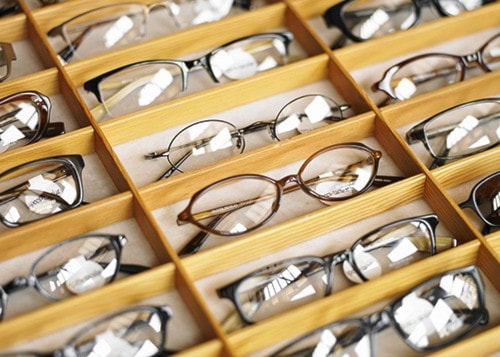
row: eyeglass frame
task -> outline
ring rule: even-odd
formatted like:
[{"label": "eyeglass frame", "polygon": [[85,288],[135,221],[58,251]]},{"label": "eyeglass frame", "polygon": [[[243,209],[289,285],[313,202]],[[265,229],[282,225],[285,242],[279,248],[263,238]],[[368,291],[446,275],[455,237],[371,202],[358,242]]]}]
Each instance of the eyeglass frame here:
[{"label": "eyeglass frame", "polygon": [[184,161],[188,159],[187,154],[178,160],[178,162],[174,164],[170,159],[170,152],[172,149],[172,144],[181,133],[183,133],[191,127],[197,125],[204,123],[217,122],[224,124],[234,129],[234,134],[241,142],[238,147],[239,153],[243,153],[245,150],[246,142],[244,136],[261,130],[267,128],[272,139],[279,141],[282,141],[276,133],[276,124],[279,117],[283,110],[290,104],[298,100],[308,97],[314,97],[318,96],[329,100],[337,105],[337,108],[330,108],[333,109],[337,109],[339,113],[339,116],[331,116],[333,122],[338,122],[348,118],[343,116],[343,113],[351,109],[350,104],[338,104],[331,98],[321,94],[306,94],[292,99],[282,106],[275,119],[269,120],[259,120],[240,128],[235,126],[232,122],[219,119],[208,119],[195,122],[178,131],[172,138],[166,150],[150,152],[150,153],[144,155],[146,160],[156,159],[162,157],[166,157],[171,167],[164,172],[158,179],[158,181],[172,176],[176,171],[181,173],[184,172],[180,167]]},{"label": "eyeglass frame", "polygon": [[[66,132],[64,122],[50,122],[50,116],[52,108],[52,104],[49,97],[35,90],[29,90],[27,91],[18,92],[2,98],[0,98],[0,107],[13,101],[28,101],[34,104],[40,114],[40,128],[24,146],[25,146],[38,141],[44,137],[52,137],[64,134]],[[0,115],[0,128],[1,125],[2,115]]]},{"label": "eyeglass frame", "polygon": [[13,0],[11,5],[4,8],[0,8],[0,18],[13,14],[15,14],[20,8],[18,1],[14,0]]},{"label": "eyeglass frame", "polygon": [[459,159],[471,156],[485,151],[498,146],[499,142],[497,142],[473,153],[458,155],[451,158],[438,157],[432,150],[424,133],[425,127],[431,121],[449,112],[469,106],[485,102],[497,102],[500,106],[500,97],[491,97],[487,98],[483,98],[459,104],[443,110],[420,122],[406,131],[405,138],[406,142],[410,145],[421,141],[426,150],[434,159],[430,167],[431,169],[442,165],[447,161]]},{"label": "eyeglass frame", "polygon": [[[52,356],[69,357],[74,355],[75,341],[87,333],[87,330],[103,324],[116,318],[129,313],[139,312],[143,311],[158,315],[160,318],[160,332],[162,340],[161,345],[162,350],[157,352],[161,355],[169,355],[178,352],[178,351],[169,350],[165,348],[167,327],[168,323],[173,316],[172,308],[168,305],[140,305],[137,306],[125,308],[100,318],[99,319],[84,326],[71,336],[64,344],[61,348],[51,352],[44,352],[22,351],[13,354],[15,355],[20,354],[23,356],[37,357],[48,356]],[[108,331],[113,331],[112,327],[105,330]]]},{"label": "eyeglass frame", "polygon": [[[450,58],[456,60],[456,63],[460,65],[460,77],[458,81],[452,84],[462,82],[465,78],[466,70],[473,64],[475,64],[486,73],[493,72],[486,64],[485,65],[483,52],[486,47],[495,40],[500,37],[500,33],[498,33],[490,38],[474,52],[466,55],[456,55],[448,53],[435,52],[431,52],[413,56],[393,65],[386,70],[382,76],[382,79],[372,84],[371,89],[373,92],[380,91],[384,92],[389,97],[380,105],[384,105],[394,100],[400,100],[393,91],[390,84],[393,74],[398,71],[402,67],[412,62],[428,57],[437,57],[435,56]],[[431,68],[430,70],[431,74],[433,71]],[[442,75],[439,72],[437,76]]]},{"label": "eyeglass frame", "polygon": [[483,222],[485,225],[482,230],[482,234],[489,234],[491,231],[491,229],[500,227],[500,225],[496,225],[489,222],[486,219],[482,214],[479,208],[475,199],[476,192],[480,189],[483,184],[489,180],[499,175],[500,175],[500,171],[497,171],[484,177],[478,182],[474,186],[471,191],[467,200],[466,200],[458,205],[462,209],[468,208],[473,210],[476,214]]},{"label": "eyeglass frame", "polygon": [[[404,177],[397,176],[377,175],[379,165],[379,161],[382,156],[382,152],[370,148],[365,144],[358,142],[348,142],[344,143],[331,145],[317,151],[309,156],[302,164],[296,174],[287,175],[277,180],[261,174],[243,174],[231,176],[214,182],[195,192],[191,197],[186,207],[177,215],[177,225],[192,224],[201,230],[183,247],[179,253],[181,255],[193,254],[199,250],[210,234],[235,237],[251,232],[261,227],[269,221],[277,212],[279,208],[282,196],[287,193],[300,189],[309,196],[323,201],[334,202],[350,199],[363,193],[373,186],[384,186],[404,179]],[[201,224],[192,216],[191,211],[193,205],[197,200],[201,196],[206,192],[220,185],[230,181],[241,179],[258,179],[272,184],[276,189],[276,199],[273,205],[272,212],[266,219],[247,230],[243,232],[220,232],[208,228],[214,224],[216,225],[225,213],[222,213],[215,217],[213,221],[209,223],[207,227]],[[347,197],[326,199],[307,189],[300,180],[300,175],[312,160],[326,152],[333,150],[339,148],[347,148],[358,149],[370,154],[373,160],[374,174],[368,184],[354,195]],[[297,185],[286,188],[284,187],[291,182]]]},{"label": "eyeglass frame", "polygon": [[95,95],[99,103],[105,107],[107,113],[109,114],[108,108],[103,101],[99,88],[100,83],[108,77],[125,70],[144,65],[153,64],[171,64],[177,66],[180,71],[182,87],[181,90],[183,92],[187,90],[189,73],[192,69],[200,66],[207,71],[212,80],[216,83],[220,83],[210,64],[210,58],[215,55],[218,51],[222,50],[226,47],[245,40],[272,37],[282,40],[285,50],[285,58],[290,57],[289,44],[293,41],[294,37],[292,33],[287,30],[282,32],[274,32],[262,33],[241,37],[219,46],[202,56],[192,60],[185,60],[169,59],[145,60],[132,63],[113,69],[84,82],[83,87],[86,91]]},{"label": "eyeglass frame", "polygon": [[[351,319],[339,320],[315,329],[312,331],[297,338],[288,344],[272,354],[272,356],[279,356],[280,352],[285,350],[293,345],[297,344],[316,334],[321,330],[330,329],[335,326],[352,322],[360,322],[363,326],[367,328],[370,345],[370,351],[373,352],[374,343],[373,341],[375,333],[389,327],[393,327],[406,345],[410,348],[420,352],[427,352],[437,350],[455,343],[470,333],[479,325],[486,325],[489,320],[489,313],[485,303],[485,297],[484,284],[480,275],[478,269],[474,264],[464,267],[445,272],[424,281],[415,286],[389,303],[382,309],[374,313],[355,319]],[[467,274],[473,277],[478,290],[477,299],[480,307],[480,311],[477,315],[477,320],[471,325],[469,329],[460,334],[454,339],[437,344],[429,348],[414,346],[406,343],[405,333],[400,328],[394,317],[394,307],[399,304],[402,305],[401,301],[406,297],[437,280],[449,275],[454,276],[459,274]]]},{"label": "eyeglass frame", "polygon": [[[353,243],[349,248],[339,251],[320,256],[311,255],[303,256],[299,256],[282,260],[268,265],[253,271],[230,283],[216,289],[216,292],[219,298],[227,298],[233,303],[241,319],[247,324],[252,324],[257,322],[249,319],[245,315],[241,306],[236,298],[236,291],[243,282],[268,270],[278,265],[285,265],[292,262],[299,261],[303,261],[307,259],[316,261],[324,268],[325,274],[328,278],[326,283],[327,285],[324,295],[318,298],[331,295],[334,287],[334,278],[335,268],[340,264],[346,262],[350,264],[357,276],[364,282],[372,280],[365,277],[365,276],[354,260],[354,251],[356,247],[363,243],[364,240],[385,230],[405,223],[418,222],[425,225],[428,231],[431,245],[430,257],[438,253],[436,232],[436,228],[439,223],[439,217],[435,214],[428,214],[399,220],[381,226],[364,234]],[[449,247],[456,247],[457,241],[451,237]]]},{"label": "eyeglass frame", "polygon": [[61,247],[79,240],[83,241],[90,238],[101,238],[108,241],[116,255],[116,268],[114,274],[106,284],[107,285],[114,281],[119,273],[136,274],[150,269],[149,267],[135,264],[121,264],[121,257],[123,248],[127,241],[125,234],[107,234],[97,233],[95,234],[89,234],[80,236],[63,241],[51,247],[38,257],[31,265],[30,271],[27,275],[15,277],[5,284],[0,284],[0,321],[2,321],[7,305],[7,300],[9,295],[23,289],[32,287],[38,293],[45,298],[54,301],[59,301],[60,299],[48,294],[45,289],[41,287],[37,275],[34,271],[38,263],[55,250],[60,249]]},{"label": "eyeglass frame", "polygon": [[7,72],[3,77],[0,77],[0,82],[2,82],[8,78],[11,74],[12,70],[12,61],[17,60],[17,58],[13,47],[11,43],[5,42],[0,42],[0,45],[1,51],[4,55],[5,60],[5,64],[4,65],[6,66]]},{"label": "eyeglass frame", "polygon": [[[77,193],[77,197],[73,203],[69,204],[65,203],[67,208],[58,212],[55,212],[35,220],[24,222],[13,223],[9,221],[6,221],[4,216],[0,215],[1,222],[9,228],[15,228],[21,226],[47,218],[57,214],[62,213],[88,203],[83,200],[83,187],[82,172],[85,164],[82,156],[78,154],[70,154],[68,155],[61,155],[48,157],[34,160],[18,165],[0,173],[0,180],[5,176],[9,175],[12,173],[35,165],[47,163],[60,163],[64,166],[69,168],[74,179],[75,183],[75,189]],[[12,187],[4,191],[0,192],[0,196],[6,192],[13,189]],[[0,199],[0,207],[3,205]]]},{"label": "eyeglass frame", "polygon": [[[356,36],[350,31],[342,20],[342,12],[344,7],[348,4],[358,0],[343,0],[328,8],[322,16],[328,28],[337,27],[345,37],[355,42],[364,42],[373,38],[365,39]],[[415,10],[415,19],[411,26],[404,30],[403,31],[416,26],[421,18],[421,14],[422,10],[427,4],[431,4],[441,17],[445,17],[456,16],[447,13],[439,3],[439,0],[410,0]],[[331,46],[333,50],[342,46],[345,39],[340,39]],[[484,0],[483,3],[493,2],[495,0]],[[400,30],[396,32],[402,31]]]}]

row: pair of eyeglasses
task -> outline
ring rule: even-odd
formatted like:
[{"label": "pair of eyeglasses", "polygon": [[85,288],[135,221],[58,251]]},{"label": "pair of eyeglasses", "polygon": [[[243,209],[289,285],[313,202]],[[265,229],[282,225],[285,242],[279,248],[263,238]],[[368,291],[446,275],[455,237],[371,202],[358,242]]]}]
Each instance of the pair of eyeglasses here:
[{"label": "pair of eyeglasses", "polygon": [[362,236],[348,249],[321,257],[311,256],[302,256],[281,261],[257,270],[217,290],[218,296],[232,301],[242,320],[248,324],[257,322],[319,299],[332,293],[335,280],[335,268],[342,264],[343,272],[346,278],[353,283],[362,283],[455,246],[457,242],[452,238],[435,236],[435,229],[439,222],[435,213],[396,221],[378,228]]},{"label": "pair of eyeglasses", "polygon": [[0,153],[36,142],[43,137],[51,137],[63,134],[65,133],[64,123],[60,122],[49,122],[50,114],[52,106],[50,98],[36,91],[22,91],[0,99]]},{"label": "pair of eyeglasses", "polygon": [[172,317],[172,308],[167,305],[163,306],[145,305],[121,310],[98,320],[82,328],[67,341],[64,347],[50,353],[26,351],[3,355],[4,356],[30,357],[51,356],[69,357],[74,356],[105,356],[115,352],[121,356],[167,356],[178,352],[165,348],[167,336],[167,324]]},{"label": "pair of eyeglasses", "polygon": [[491,229],[500,227],[500,171],[496,171],[480,180],[473,188],[467,200],[461,203],[460,207],[464,209],[466,208],[473,209],[485,224],[485,225],[482,231],[483,234],[490,234]]},{"label": "pair of eyeglasses", "polygon": [[259,174],[245,174],[232,176],[214,183],[200,190],[193,195],[185,209],[179,213],[177,220],[178,225],[190,223],[203,230],[181,250],[180,255],[195,253],[207,239],[209,234],[225,236],[238,236],[258,229],[271,219],[278,211],[283,194],[301,190],[309,196],[327,204],[352,198],[366,191],[372,186],[383,186],[403,179],[402,177],[377,175],[379,163],[382,153],[361,143],[344,143],[326,147],[311,155],[301,166],[296,174],[286,176],[278,180]]},{"label": "pair of eyeglasses", "polygon": [[[287,63],[289,54],[289,46],[293,39],[292,32],[277,32],[275,33],[264,33],[243,37],[229,42],[194,60],[150,60],[137,62],[114,69],[85,82],[83,86],[85,90],[93,93],[101,104],[92,109],[92,114],[96,120],[101,120],[107,116],[115,117],[129,113],[176,98],[183,92],[187,90],[188,80],[188,75],[197,69],[204,69],[215,83],[221,83],[233,80],[242,79]],[[204,80],[199,77],[200,85]]]},{"label": "pair of eyeglasses", "polygon": [[461,56],[443,53],[427,53],[412,57],[405,60],[392,66],[386,70],[381,80],[375,83],[372,87],[373,91],[382,91],[388,95],[388,100],[383,104],[387,104],[393,100],[405,100],[417,95],[429,92],[464,80],[466,75],[469,77],[477,76],[485,72],[491,72],[500,69],[500,32],[486,41],[476,52]]},{"label": "pair of eyeglasses", "polygon": [[273,356],[306,356],[349,355],[353,353],[360,356],[376,356],[375,341],[375,336],[388,328],[393,327],[399,337],[411,348],[419,352],[427,352],[434,351],[457,342],[461,340],[479,326],[487,324],[489,318],[489,314],[484,301],[484,286],[477,267],[473,265],[450,271],[430,279],[420,284],[388,305],[380,311],[357,319],[344,320],[327,325],[299,338],[273,354]]},{"label": "pair of eyeglasses", "polygon": [[254,122],[242,128],[238,128],[231,123],[223,120],[213,119],[200,121],[187,126],[174,136],[166,150],[146,154],[145,159],[154,159],[162,157],[166,157],[171,167],[162,174],[158,180],[168,178],[176,172],[183,172],[207,165],[241,153],[245,150],[246,144],[245,137],[250,134],[267,130],[272,139],[283,140],[290,138],[297,134],[309,131],[344,119],[346,111],[350,109],[348,104],[339,105],[331,98],[318,94],[310,94],[295,98],[280,109],[275,119]]},{"label": "pair of eyeglasses", "polygon": [[74,295],[78,295],[101,287],[114,281],[119,273],[135,274],[149,269],[148,267],[132,264],[121,264],[122,249],[127,243],[127,238],[123,235],[97,234],[91,234],[70,239],[62,242],[49,249],[35,261],[28,275],[17,277],[0,286],[0,320],[4,317],[7,305],[8,296],[27,288],[33,288],[44,297],[54,301],[61,300]]},{"label": "pair of eyeglasses", "polygon": [[454,160],[466,157],[485,151],[498,145],[500,136],[500,97],[494,97],[465,102],[440,112],[421,122],[407,131],[406,140],[410,145],[420,141],[434,159],[429,168],[440,166],[450,160]]},{"label": "pair of eyeglasses", "polygon": [[[207,22],[216,21],[228,15],[233,7],[241,8],[241,3],[230,0],[225,0],[216,4],[207,0],[195,1],[191,0],[178,2],[167,0],[152,3],[147,5],[134,2],[102,6],[82,13],[67,20],[48,31],[47,35],[53,39],[60,60],[65,64],[77,59],[84,59],[104,52],[133,44],[145,39],[149,32],[153,38]],[[161,17],[161,22],[154,25],[147,25],[153,21],[156,10],[163,10],[165,17]],[[60,42],[58,47],[56,40]]]},{"label": "pair of eyeglasses", "polygon": [[31,161],[12,168],[0,173],[0,217],[3,224],[9,227],[16,227],[30,223],[79,206],[86,203],[83,199],[83,193],[82,172],[84,165],[83,157],[79,155],[67,155],[63,156],[55,156]]},{"label": "pair of eyeglasses", "polygon": [[10,75],[12,70],[12,61],[17,60],[12,44],[5,42],[0,42],[0,83],[7,79]]},{"label": "pair of eyeglasses", "polygon": [[406,30],[417,25],[425,17],[421,15],[425,7],[429,6],[436,11],[438,15],[444,17],[457,15],[467,11],[476,9],[495,0],[475,0],[471,1],[463,0],[382,0],[378,1],[344,0],[327,9],[323,15],[323,19],[328,27],[337,27],[344,36],[339,38],[331,45],[332,50],[344,46],[347,39],[356,42],[361,42],[396,32]]}]

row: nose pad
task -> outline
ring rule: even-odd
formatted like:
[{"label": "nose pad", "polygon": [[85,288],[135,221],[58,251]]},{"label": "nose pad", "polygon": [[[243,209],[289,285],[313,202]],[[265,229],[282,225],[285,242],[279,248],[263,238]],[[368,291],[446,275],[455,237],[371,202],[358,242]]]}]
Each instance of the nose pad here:
[{"label": "nose pad", "polygon": [[348,260],[343,262],[343,270],[346,276],[351,282],[356,283],[362,283],[365,279],[369,280],[373,279],[382,275],[382,267],[380,263],[373,255],[362,250],[357,248],[353,253],[353,259],[355,259],[357,267],[363,275],[363,277],[361,277]]}]

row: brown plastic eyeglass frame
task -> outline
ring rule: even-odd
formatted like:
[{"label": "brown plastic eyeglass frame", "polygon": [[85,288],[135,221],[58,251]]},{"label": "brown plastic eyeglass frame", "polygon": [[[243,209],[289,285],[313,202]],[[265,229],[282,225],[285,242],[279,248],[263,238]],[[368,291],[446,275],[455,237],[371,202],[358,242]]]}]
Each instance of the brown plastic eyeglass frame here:
[{"label": "brown plastic eyeglass frame", "polygon": [[5,42],[0,42],[1,53],[2,53],[4,58],[0,57],[0,65],[2,65],[6,66],[6,73],[4,76],[0,77],[0,82],[2,82],[7,79],[10,75],[12,70],[12,61],[16,60],[17,58],[13,48],[12,44]]},{"label": "brown plastic eyeglass frame", "polygon": [[[297,174],[289,175],[277,180],[267,176],[258,174],[245,174],[232,176],[215,182],[196,192],[191,198],[186,208],[178,214],[177,223],[179,225],[190,223],[203,230],[189,241],[187,245],[179,252],[180,256],[194,253],[198,251],[206,240],[209,234],[213,234],[223,236],[236,236],[254,231],[262,226],[266,223],[275,215],[279,208],[281,199],[283,195],[300,189],[308,195],[325,202],[333,202],[346,200],[359,195],[367,191],[371,186],[384,186],[404,179],[405,177],[377,175],[380,160],[382,156],[382,152],[370,148],[364,144],[359,142],[346,142],[348,143],[336,144],[324,148],[316,152],[307,158],[298,170]],[[192,213],[192,209],[197,199],[208,191],[231,181],[237,181],[242,179],[255,179],[270,182],[275,188],[276,198],[271,210],[270,214],[259,223],[242,232],[231,232],[219,231],[215,228],[228,214],[242,206],[247,206],[256,202],[249,198],[249,202],[240,202],[232,205],[227,209],[223,209],[224,212],[212,215],[213,220],[206,225],[200,223]],[[368,153],[373,161],[373,174],[364,187],[352,195],[344,197],[328,197],[322,196],[308,188],[307,183],[302,180],[301,175],[307,167],[309,163],[324,153],[332,150],[345,148],[352,149],[356,149]],[[295,184],[285,188],[290,183]],[[200,215],[205,215],[203,211]],[[209,218],[210,216],[202,218]]]},{"label": "brown plastic eyeglass frame", "polygon": [[[19,92],[0,99],[0,107],[16,101],[25,101],[33,103],[36,107],[40,116],[40,123],[36,129],[37,130],[31,130],[27,127],[21,130],[27,137],[31,136],[25,145],[27,145],[38,141],[43,137],[52,137],[66,133],[64,123],[60,122],[54,122],[50,123],[50,116],[52,105],[49,97],[37,91],[22,91],[24,92]],[[8,125],[13,113],[8,113],[4,115],[0,115],[0,128],[5,125]]]},{"label": "brown plastic eyeglass frame", "polygon": [[415,83],[424,82],[441,76],[445,76],[452,72],[457,71],[457,65],[459,69],[457,83],[464,80],[467,68],[475,65],[486,73],[494,71],[485,63],[483,52],[488,45],[499,38],[500,38],[500,33],[498,33],[487,40],[479,49],[472,53],[463,56],[444,53],[427,53],[411,57],[392,66],[385,71],[382,77],[382,79],[373,84],[371,88],[373,92],[381,91],[388,95],[388,99],[380,105],[386,105],[395,100],[399,100],[396,93],[392,90],[391,83],[393,79],[393,75],[398,72],[401,68],[413,62],[429,57],[440,57],[456,61],[456,66],[448,69],[442,69],[435,71],[431,68],[429,68],[429,74],[420,79],[418,78],[410,78],[411,81]]}]

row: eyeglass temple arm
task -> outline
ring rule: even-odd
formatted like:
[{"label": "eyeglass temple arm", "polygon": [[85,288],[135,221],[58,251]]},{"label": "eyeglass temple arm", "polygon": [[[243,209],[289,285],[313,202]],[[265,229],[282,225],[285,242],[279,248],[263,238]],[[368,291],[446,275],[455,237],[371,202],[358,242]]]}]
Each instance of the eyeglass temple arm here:
[{"label": "eyeglass temple arm", "polygon": [[[199,251],[202,246],[210,235],[210,233],[200,230],[178,253],[180,257],[188,256],[195,253]],[[226,212],[215,217],[209,224],[207,228],[211,229],[214,228],[230,214],[230,212]]]}]

